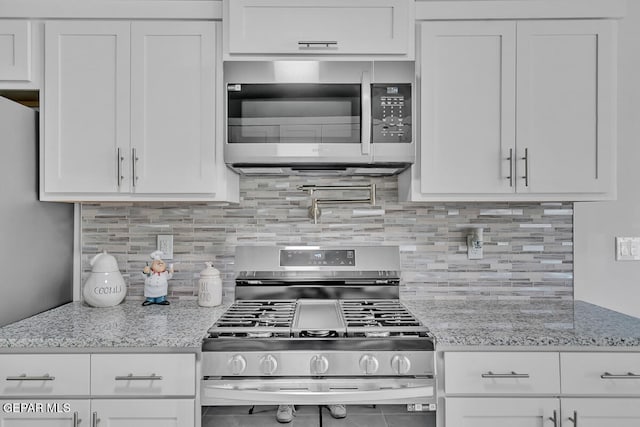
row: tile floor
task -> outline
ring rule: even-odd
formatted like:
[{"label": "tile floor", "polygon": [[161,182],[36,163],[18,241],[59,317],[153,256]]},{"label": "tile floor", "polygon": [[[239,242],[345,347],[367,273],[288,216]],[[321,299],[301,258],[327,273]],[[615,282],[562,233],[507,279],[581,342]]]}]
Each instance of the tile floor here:
[{"label": "tile floor", "polygon": [[280,424],[275,418],[277,406],[255,406],[252,414],[248,414],[251,406],[208,407],[203,409],[202,427],[270,427],[274,426],[309,427],[430,427],[435,426],[435,417],[433,413],[407,413],[405,405],[386,405],[382,406],[354,405],[347,406],[347,417],[343,419],[336,419],[332,418],[327,408],[316,405],[305,406],[297,405],[293,422],[286,424]]}]

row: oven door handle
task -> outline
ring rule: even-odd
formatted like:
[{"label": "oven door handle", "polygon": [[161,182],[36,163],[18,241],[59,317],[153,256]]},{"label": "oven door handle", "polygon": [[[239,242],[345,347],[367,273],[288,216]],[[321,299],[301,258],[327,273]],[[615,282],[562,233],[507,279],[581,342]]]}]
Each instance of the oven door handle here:
[{"label": "oven door handle", "polygon": [[346,404],[369,403],[408,403],[413,401],[420,402],[433,400],[435,402],[433,385],[412,387],[406,387],[394,389],[383,388],[374,390],[363,390],[340,388],[333,388],[328,391],[311,391],[304,387],[285,389],[274,391],[267,390],[230,388],[224,386],[211,385],[204,383],[201,399],[203,405],[226,404],[244,402],[252,402],[256,404],[281,404],[285,402],[292,404],[326,404],[341,403]]}]

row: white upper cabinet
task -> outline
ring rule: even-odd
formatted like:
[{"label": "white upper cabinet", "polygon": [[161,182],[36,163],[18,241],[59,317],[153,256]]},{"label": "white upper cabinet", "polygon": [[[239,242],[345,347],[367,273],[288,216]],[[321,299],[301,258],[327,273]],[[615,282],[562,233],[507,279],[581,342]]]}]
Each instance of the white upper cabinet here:
[{"label": "white upper cabinet", "polygon": [[578,21],[527,21],[518,23],[517,82],[517,133],[518,157],[525,157],[524,149],[528,160],[518,162],[519,175],[526,176],[524,186],[520,186],[519,191],[538,193],[605,193],[611,191],[614,182],[616,90],[616,65],[615,22],[604,20]]},{"label": "white upper cabinet", "polygon": [[217,83],[222,81],[217,56],[220,52],[218,24],[213,22],[183,22],[54,21],[46,23],[45,47],[46,83],[44,101],[44,180],[41,200],[95,201],[109,200],[223,200],[229,196],[223,159],[216,146],[218,113],[222,110],[215,96]]},{"label": "white upper cabinet", "polygon": [[26,20],[20,20],[0,19],[0,81],[13,81],[11,80],[26,81],[31,80],[31,23]]},{"label": "white upper cabinet", "polygon": [[148,22],[132,24],[131,125],[131,145],[137,158],[131,183],[136,193],[215,193],[215,110],[214,106],[215,86],[215,24],[210,22],[175,22],[169,23]]},{"label": "white upper cabinet", "polygon": [[370,56],[385,55],[413,57],[414,19],[413,2],[404,0],[224,0],[225,57],[238,56],[243,59],[247,55],[273,55],[320,56],[365,55]]},{"label": "white upper cabinet", "polygon": [[130,123],[129,103],[130,97],[130,24],[126,22],[54,21],[45,23],[45,54],[44,131],[44,137],[40,144],[44,151],[44,193],[70,193],[113,194],[123,190],[124,185],[119,185],[124,179],[124,169],[129,165]]},{"label": "white upper cabinet", "polygon": [[616,65],[615,22],[607,20],[532,20],[528,21],[457,21],[425,22],[420,25],[418,69],[420,86],[420,132],[419,163],[401,177],[401,191],[412,200],[599,200],[615,197],[615,134]]},{"label": "white upper cabinet", "polygon": [[508,156],[515,148],[515,79],[516,57],[516,23],[511,21],[472,22],[438,22],[421,24],[421,65],[420,105],[421,109],[421,192],[430,194],[489,193],[512,193],[515,180],[511,181]]}]

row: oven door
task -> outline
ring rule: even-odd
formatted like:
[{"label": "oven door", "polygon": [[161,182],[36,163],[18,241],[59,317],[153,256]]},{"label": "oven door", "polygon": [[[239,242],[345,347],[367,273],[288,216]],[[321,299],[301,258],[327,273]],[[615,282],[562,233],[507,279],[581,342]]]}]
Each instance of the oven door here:
[{"label": "oven door", "polygon": [[233,424],[237,426],[276,425],[275,416],[278,405],[285,404],[296,405],[296,419],[306,425],[330,426],[335,423],[325,405],[344,404],[347,410],[347,418],[351,421],[350,425],[399,425],[429,427],[436,427],[435,379],[430,378],[303,378],[205,379],[201,384],[202,423],[203,427]]}]

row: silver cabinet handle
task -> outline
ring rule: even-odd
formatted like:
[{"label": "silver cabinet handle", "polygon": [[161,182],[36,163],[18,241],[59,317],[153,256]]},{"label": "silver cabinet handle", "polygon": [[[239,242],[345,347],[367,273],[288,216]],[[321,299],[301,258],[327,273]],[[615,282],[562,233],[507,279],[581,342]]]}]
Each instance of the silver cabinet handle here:
[{"label": "silver cabinet handle", "polygon": [[525,148],[525,152],[524,157],[521,158],[521,160],[524,160],[524,171],[525,169],[524,176],[522,177],[525,181],[525,187],[529,187],[529,163],[528,148]]},{"label": "silver cabinet handle", "polygon": [[557,412],[555,409],[553,412],[553,417],[549,417],[548,420],[552,421],[554,427],[558,427],[557,422]]},{"label": "silver cabinet handle", "polygon": [[509,148],[509,155],[506,160],[510,161],[509,162],[509,175],[505,178],[509,180],[509,183],[510,187],[513,187],[513,148]]},{"label": "silver cabinet handle", "polygon": [[335,49],[339,46],[337,41],[298,41],[298,47],[301,49]]},{"label": "silver cabinet handle", "polygon": [[578,418],[577,411],[574,411],[573,413],[573,417],[569,417],[568,420],[574,423],[574,427],[578,427]]},{"label": "silver cabinet handle", "polygon": [[122,156],[120,147],[117,150],[117,186],[120,187],[124,178],[122,174],[122,164],[124,160],[124,156]]},{"label": "silver cabinet handle", "polygon": [[50,374],[45,374],[41,376],[27,376],[26,374],[22,374],[18,376],[7,376],[6,379],[8,381],[51,381],[55,380],[55,377],[48,375]]},{"label": "silver cabinet handle", "polygon": [[528,378],[531,376],[528,374],[519,374],[513,371],[509,373],[504,373],[500,374],[498,373],[494,373],[491,371],[486,372],[488,373],[481,374],[482,379],[483,378],[511,378],[515,379],[522,378]]},{"label": "silver cabinet handle", "polygon": [[139,159],[136,148],[132,148],[132,172],[133,176],[132,183],[133,187],[135,187],[137,183],[138,178],[137,173],[137,163]]},{"label": "silver cabinet handle", "polygon": [[118,381],[140,380],[161,380],[164,378],[161,376],[159,376],[154,373],[150,375],[146,375],[136,376],[131,373],[125,376],[115,376],[115,380]]},{"label": "silver cabinet handle", "polygon": [[600,377],[602,379],[640,379],[640,374],[635,374],[631,372],[629,372],[625,374],[612,374],[608,372],[604,372]]},{"label": "silver cabinet handle", "polygon": [[79,422],[78,413],[76,410],[73,415],[73,427],[77,427],[79,426]]},{"label": "silver cabinet handle", "polygon": [[98,422],[97,413],[98,412],[93,412],[92,415],[92,420],[91,427],[97,427]]},{"label": "silver cabinet handle", "polygon": [[371,150],[371,125],[372,127],[371,118],[371,77],[369,72],[363,72],[361,78],[361,109],[362,113],[361,132],[361,154],[370,154]]}]

